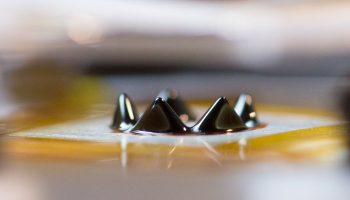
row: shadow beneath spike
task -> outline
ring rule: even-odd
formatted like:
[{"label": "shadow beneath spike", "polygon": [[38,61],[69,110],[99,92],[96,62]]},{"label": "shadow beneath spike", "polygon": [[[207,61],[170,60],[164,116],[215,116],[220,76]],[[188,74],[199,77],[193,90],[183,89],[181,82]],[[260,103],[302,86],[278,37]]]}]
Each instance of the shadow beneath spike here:
[{"label": "shadow beneath spike", "polygon": [[195,120],[195,117],[193,113],[186,104],[183,100],[179,95],[177,91],[173,89],[163,89],[158,95],[158,97],[160,97],[166,102],[170,105],[170,106],[180,118],[183,122],[185,122]]},{"label": "shadow beneath spike", "polygon": [[175,112],[162,98],[158,97],[152,104],[144,113],[139,120],[135,125],[130,131],[136,133],[142,134],[153,133],[178,134],[187,134],[187,128],[182,122],[178,116]]},{"label": "shadow beneath spike", "polygon": [[238,98],[234,106],[234,110],[242,119],[242,120],[248,128],[253,128],[258,126],[259,124],[256,111],[255,110],[254,103],[251,96],[247,94],[241,94]]},{"label": "shadow beneath spike", "polygon": [[197,123],[190,129],[197,134],[201,134],[205,135],[210,134],[214,134],[232,132],[245,129],[246,128],[240,117],[236,113],[232,111],[228,102],[225,97],[221,97],[215,102]]},{"label": "shadow beneath spike", "polygon": [[117,105],[116,112],[115,110],[114,116],[111,127],[112,129],[116,129],[121,131],[125,131],[129,129],[134,125],[135,125],[138,119],[138,114],[136,108],[134,104],[128,96],[124,93],[123,93],[119,95]]}]

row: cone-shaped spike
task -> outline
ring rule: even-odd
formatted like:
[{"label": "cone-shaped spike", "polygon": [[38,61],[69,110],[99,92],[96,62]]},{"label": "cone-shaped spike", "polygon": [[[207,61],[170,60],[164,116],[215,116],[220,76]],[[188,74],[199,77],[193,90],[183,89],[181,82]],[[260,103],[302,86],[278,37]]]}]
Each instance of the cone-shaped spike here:
[{"label": "cone-shaped spike", "polygon": [[118,99],[117,106],[112,123],[111,127],[112,129],[116,129],[122,131],[124,131],[130,128],[134,125],[135,125],[138,119],[138,115],[135,106],[131,100],[126,94],[123,93],[119,95]]},{"label": "cone-shaped spike", "polygon": [[158,97],[160,97],[166,102],[170,105],[170,106],[176,113],[180,118],[182,121],[187,122],[185,121],[195,120],[195,116],[194,115],[183,100],[179,95],[177,91],[173,89],[163,89],[158,95]]},{"label": "cone-shaped spike", "polygon": [[186,132],[187,130],[186,126],[184,125],[175,112],[162,98],[158,97],[148,109],[144,113],[137,123],[130,131],[135,132],[142,132],[165,133],[174,133],[181,134]]},{"label": "cone-shaped spike", "polygon": [[247,94],[241,94],[238,98],[234,106],[234,111],[240,116],[247,127],[251,128],[255,127],[259,124],[256,111],[255,110],[253,101],[251,96]]},{"label": "cone-shaped spike", "polygon": [[194,132],[198,132],[200,134],[214,134],[220,132],[231,132],[241,130],[245,128],[245,126],[241,119],[236,113],[232,111],[228,102],[225,97],[221,97],[215,102],[203,116],[196,125],[193,126],[191,130]]}]

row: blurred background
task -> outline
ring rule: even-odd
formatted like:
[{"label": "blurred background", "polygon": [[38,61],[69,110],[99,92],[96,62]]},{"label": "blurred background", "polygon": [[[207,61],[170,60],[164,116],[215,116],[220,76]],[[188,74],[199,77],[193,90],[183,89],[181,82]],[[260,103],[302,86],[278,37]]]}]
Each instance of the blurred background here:
[{"label": "blurred background", "polygon": [[[0,1],[0,134],[4,134],[30,126],[35,126],[100,114],[104,111],[114,109],[114,102],[119,92],[125,92],[138,102],[150,102],[163,88],[176,88],[186,100],[212,100],[219,96],[235,97],[242,92],[251,93],[258,103],[317,109],[340,113],[346,108],[349,112],[350,95],[343,95],[349,92],[350,58],[350,0],[247,0],[225,1],[156,1],[78,0],[74,1],[14,0]],[[320,170],[316,172],[306,166],[297,176],[293,176],[293,169],[287,169],[289,184],[281,185],[276,197],[276,184],[286,174],[263,169],[269,176],[262,176],[258,168],[253,170],[258,182],[242,182],[258,193],[247,192],[238,193],[245,199],[276,199],[289,194],[286,188],[296,188],[296,197],[330,199],[337,195],[336,199],[346,198],[348,194],[344,186],[349,184],[348,173]],[[31,179],[44,179],[45,173],[49,174],[49,198],[34,189],[28,189],[28,194],[24,192],[23,199],[40,199],[59,199],[64,196],[59,189],[63,185],[61,177],[62,171],[78,178],[70,180],[75,185],[96,181],[102,186],[108,178],[109,186],[126,176],[122,173],[109,171],[88,178],[82,173],[74,174],[69,167],[56,167],[57,173],[48,172],[48,166],[16,162],[16,168],[4,172],[3,179],[12,183],[7,191],[18,191],[17,185],[29,185],[24,181],[16,181],[28,176],[28,169],[34,176],[28,178],[35,189],[36,182]],[[218,183],[241,184],[226,177],[226,172],[210,176],[214,182],[194,180],[188,186],[202,182],[207,189]],[[305,186],[310,186],[317,182],[322,182],[320,189],[305,190],[295,181],[302,176],[306,179]],[[159,187],[176,175],[172,174],[150,181]],[[127,179],[142,188],[149,177],[145,176],[140,183],[136,177]],[[210,194],[224,197],[237,196],[234,192],[223,191]],[[250,180],[251,174],[243,174],[236,180]],[[193,192],[194,198],[204,198],[209,196]],[[65,187],[65,194],[79,195]],[[172,185],[183,184],[183,179],[178,178]],[[112,190],[101,191],[113,198]],[[83,168],[86,174],[97,169]],[[260,184],[265,184],[267,190],[261,190]],[[85,194],[84,199],[95,197]],[[73,172],[81,171],[80,165]],[[17,167],[24,175],[18,175]],[[126,187],[121,182],[118,187]],[[77,190],[85,190],[80,185]],[[118,175],[110,177],[111,172]]]},{"label": "blurred background", "polygon": [[[345,84],[345,77],[349,70],[350,34],[350,3],[346,1],[308,0],[299,1],[277,0],[253,1],[114,1],[110,0],[59,1],[49,2],[37,0],[25,0],[21,1],[1,2],[0,37],[0,47],[1,85],[11,93],[20,88],[22,83],[27,87],[54,87],[56,82],[62,90],[76,74],[101,77],[116,91],[125,91],[138,100],[152,99],[159,90],[168,87],[176,88],[187,98],[211,98],[221,95],[231,96],[243,91],[254,94],[260,102],[317,107],[334,108],[334,98],[337,94],[337,85]],[[41,82],[50,80],[50,84],[38,84]]]}]

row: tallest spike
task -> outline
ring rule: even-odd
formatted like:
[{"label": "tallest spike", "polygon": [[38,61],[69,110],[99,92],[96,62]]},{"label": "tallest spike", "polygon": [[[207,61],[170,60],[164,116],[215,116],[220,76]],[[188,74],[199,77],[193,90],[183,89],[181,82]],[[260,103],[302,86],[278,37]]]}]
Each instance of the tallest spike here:
[{"label": "tallest spike", "polygon": [[186,126],[182,122],[177,115],[173,110],[162,98],[158,97],[153,103],[143,114],[140,119],[130,131],[137,133],[139,132],[162,133],[168,133],[185,134],[187,130]]},{"label": "tallest spike", "polygon": [[128,129],[135,124],[138,119],[138,115],[135,106],[129,97],[124,93],[123,93],[119,95],[116,109],[111,127],[113,129],[124,131]]}]

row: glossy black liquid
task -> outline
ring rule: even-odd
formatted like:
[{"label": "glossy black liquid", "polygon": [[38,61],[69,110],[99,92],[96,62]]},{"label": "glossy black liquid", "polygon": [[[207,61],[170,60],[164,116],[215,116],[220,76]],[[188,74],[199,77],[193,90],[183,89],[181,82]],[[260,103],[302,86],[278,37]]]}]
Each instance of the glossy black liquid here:
[{"label": "glossy black liquid", "polygon": [[163,89],[158,95],[158,97],[160,97],[166,102],[170,105],[170,106],[180,118],[183,122],[195,120],[195,117],[193,113],[182,99],[177,91],[173,89]]},{"label": "glossy black liquid", "polygon": [[221,97],[215,102],[203,116],[191,129],[192,132],[196,134],[201,134],[205,135],[210,134],[217,134],[242,130],[246,128],[243,122],[239,116],[231,109],[229,103],[225,97]]},{"label": "glossy black liquid", "polygon": [[151,133],[180,134],[187,134],[187,127],[183,123],[175,112],[162,98],[158,97],[152,104],[144,113],[135,125],[130,131],[136,133],[142,133],[147,132]]},{"label": "glossy black liquid", "polygon": [[259,124],[258,118],[255,109],[253,100],[251,96],[247,94],[241,94],[238,98],[234,106],[234,110],[241,118],[247,127],[252,128],[257,127]]},{"label": "glossy black liquid", "polygon": [[116,130],[125,131],[132,127],[134,125],[135,125],[138,120],[138,114],[136,108],[134,104],[128,96],[124,93],[121,93],[118,98],[116,111],[115,111],[112,123],[111,128]]}]

